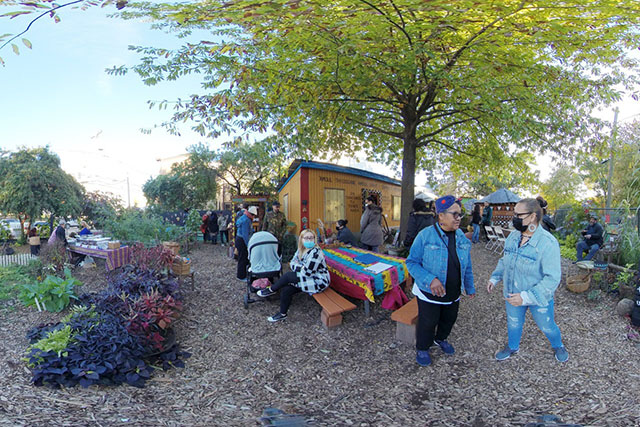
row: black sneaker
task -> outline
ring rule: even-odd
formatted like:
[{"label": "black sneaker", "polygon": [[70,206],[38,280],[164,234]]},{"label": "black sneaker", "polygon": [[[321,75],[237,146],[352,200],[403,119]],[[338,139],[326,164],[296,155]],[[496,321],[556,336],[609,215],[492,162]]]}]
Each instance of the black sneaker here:
[{"label": "black sneaker", "polygon": [[269,287],[262,289],[259,290],[256,294],[260,297],[265,298],[272,295],[276,293],[276,291],[273,291],[270,286]]},{"label": "black sneaker", "polygon": [[274,315],[267,318],[268,321],[273,323],[284,320],[287,318],[287,314],[284,314],[279,312]]}]

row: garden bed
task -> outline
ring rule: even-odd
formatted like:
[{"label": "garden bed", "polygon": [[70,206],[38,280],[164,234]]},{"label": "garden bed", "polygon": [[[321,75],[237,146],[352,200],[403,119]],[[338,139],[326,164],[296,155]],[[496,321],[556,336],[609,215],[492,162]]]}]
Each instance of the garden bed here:
[{"label": "garden bed", "polygon": [[[320,323],[320,308],[309,296],[296,294],[287,322],[270,325],[265,318],[278,310],[277,298],[243,308],[244,285],[235,279],[235,262],[226,257],[224,247],[199,244],[190,256],[196,281],[196,290],[185,289],[184,309],[175,329],[179,344],[192,354],[184,368],[155,373],[144,388],[95,386],[57,390],[30,385],[30,375],[21,359],[29,343],[24,335],[35,325],[60,319],[65,313],[42,313],[17,305],[15,310],[0,312],[0,425],[38,425],[52,422],[61,425],[255,425],[266,406],[301,415],[319,425],[453,425],[486,426],[523,424],[546,412],[562,416],[563,421],[591,425],[631,426],[640,423],[640,349],[625,337],[626,320],[615,316],[613,298],[590,301],[584,294],[572,294],[562,286],[556,297],[556,316],[572,359],[564,365],[557,364],[545,338],[528,316],[520,354],[500,364],[492,358],[506,340],[506,321],[501,293],[486,294],[485,283],[498,258],[475,244],[472,253],[478,298],[461,303],[460,315],[450,339],[458,352],[451,358],[433,350],[434,365],[425,369],[416,366],[414,348],[395,342],[395,325],[387,311],[374,304],[371,317],[365,318],[362,306],[344,315],[343,326],[327,332]],[[103,268],[77,269],[73,274],[84,283],[79,292],[96,292],[106,287]]]}]

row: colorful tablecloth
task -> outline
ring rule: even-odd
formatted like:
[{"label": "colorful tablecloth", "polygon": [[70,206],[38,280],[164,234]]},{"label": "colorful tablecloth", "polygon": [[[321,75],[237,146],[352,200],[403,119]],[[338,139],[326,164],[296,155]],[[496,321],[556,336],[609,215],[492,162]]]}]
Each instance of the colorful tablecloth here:
[{"label": "colorful tablecloth", "polygon": [[106,260],[105,266],[107,271],[110,271],[129,263],[130,259],[130,251],[128,246],[123,246],[116,249],[105,249],[87,248],[69,245],[69,250],[76,253],[87,255],[104,259]]},{"label": "colorful tablecloth", "polygon": [[[331,279],[331,287],[343,294],[363,300],[375,301],[373,296],[385,294],[382,307],[392,309],[399,308],[408,300],[400,286],[409,276],[404,258],[376,253],[357,248],[340,247],[338,248],[327,248],[323,249]],[[363,254],[369,254],[375,257],[376,261],[388,264],[393,267],[376,274],[364,270],[371,264],[363,264],[354,259]]]}]

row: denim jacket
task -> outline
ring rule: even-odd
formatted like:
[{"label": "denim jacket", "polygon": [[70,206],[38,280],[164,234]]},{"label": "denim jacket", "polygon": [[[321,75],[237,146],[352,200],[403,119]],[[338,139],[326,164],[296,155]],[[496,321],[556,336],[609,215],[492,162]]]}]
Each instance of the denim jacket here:
[{"label": "denim jacket", "polygon": [[[416,237],[411,247],[406,263],[409,272],[420,290],[432,293],[430,286],[432,281],[437,277],[444,286],[446,282],[447,267],[449,259],[448,249],[445,243],[446,236],[438,224],[423,229]],[[461,291],[468,295],[475,294],[474,281],[470,255],[471,243],[459,228],[456,232],[456,251],[460,262],[461,280]]]},{"label": "denim jacket", "polygon": [[536,230],[528,241],[520,248],[521,233],[513,230],[506,240],[503,257],[499,261],[489,280],[494,284],[503,280],[503,294],[505,298],[511,293],[520,293],[523,300],[523,305],[547,306],[552,299],[561,279],[561,259],[558,241],[539,225]]}]

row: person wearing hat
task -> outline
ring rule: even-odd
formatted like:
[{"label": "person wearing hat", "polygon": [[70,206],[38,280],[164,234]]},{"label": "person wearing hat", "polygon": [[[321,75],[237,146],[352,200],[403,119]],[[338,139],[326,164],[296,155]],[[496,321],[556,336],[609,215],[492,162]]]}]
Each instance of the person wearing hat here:
[{"label": "person wearing hat", "polygon": [[[602,226],[598,223],[598,219],[596,215],[592,214],[589,220],[589,224],[586,229],[581,231],[584,240],[579,241],[576,247],[577,251],[576,258],[577,262],[585,260],[591,260],[603,244],[603,237],[604,231]],[[584,252],[588,252],[587,256],[583,260]]]},{"label": "person wearing hat", "polygon": [[254,219],[258,214],[257,206],[250,206],[236,221],[237,234],[235,240],[235,246],[238,253],[237,278],[240,280],[245,280],[247,276],[247,268],[249,263],[247,246],[250,238],[253,233],[253,229],[252,224]]},{"label": "person wearing hat", "polygon": [[282,255],[282,245],[287,226],[287,220],[285,214],[280,211],[280,202],[275,200],[272,204],[272,211],[266,213],[263,219],[262,227],[262,231],[267,231],[276,237],[278,241],[278,254]]},{"label": "person wearing hat", "polygon": [[414,280],[412,292],[417,298],[418,306],[418,318],[416,330],[416,360],[419,365],[426,366],[432,364],[429,349],[435,342],[446,355],[454,355],[455,349],[447,340],[458,316],[459,302],[463,293],[471,298],[475,297],[475,291],[470,252],[471,242],[459,228],[462,215],[460,203],[450,194],[436,200],[435,206],[437,216],[435,225],[424,228],[414,240],[405,264]]}]

